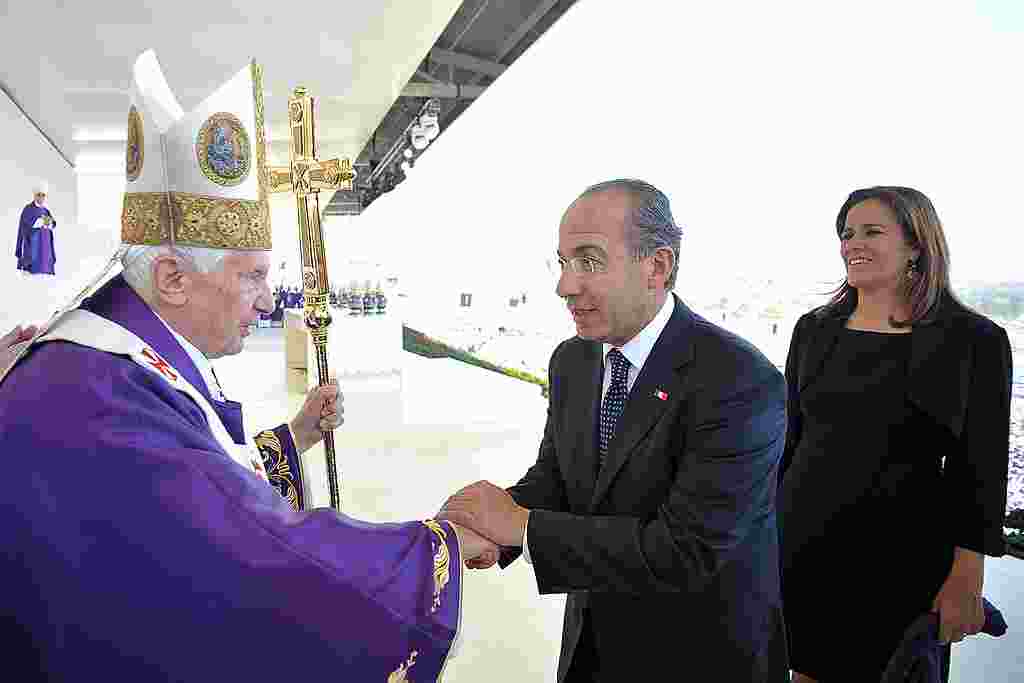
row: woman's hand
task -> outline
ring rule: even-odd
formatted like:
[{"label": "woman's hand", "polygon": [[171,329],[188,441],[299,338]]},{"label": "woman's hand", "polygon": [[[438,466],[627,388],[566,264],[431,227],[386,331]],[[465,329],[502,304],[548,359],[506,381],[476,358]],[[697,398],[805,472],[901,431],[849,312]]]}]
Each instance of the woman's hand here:
[{"label": "woman's hand", "polygon": [[17,350],[12,348],[21,343],[31,340],[37,330],[36,326],[31,325],[24,329],[21,325],[18,325],[7,334],[0,337],[0,373],[13,363]]},{"label": "woman's hand", "polygon": [[984,614],[982,596],[984,569],[984,555],[958,547],[956,551],[953,567],[935,599],[932,608],[940,616],[940,627],[939,638],[941,643],[961,642],[966,636],[976,634],[981,631],[984,625]]}]

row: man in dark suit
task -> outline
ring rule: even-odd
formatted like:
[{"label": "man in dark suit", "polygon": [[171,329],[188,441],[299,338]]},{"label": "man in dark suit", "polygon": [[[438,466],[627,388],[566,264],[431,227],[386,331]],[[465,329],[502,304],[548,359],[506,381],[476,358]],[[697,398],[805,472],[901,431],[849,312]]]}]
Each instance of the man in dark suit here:
[{"label": "man in dark suit", "polygon": [[695,315],[673,294],[681,232],[675,224],[665,195],[642,181],[616,180],[589,187],[567,210],[560,225],[558,255],[562,270],[557,289],[575,319],[578,335],[558,345],[549,363],[550,399],[547,421],[536,464],[508,491],[482,481],[460,490],[446,502],[441,515],[472,528],[503,546],[502,568],[523,552],[534,569],[540,593],[568,593],[558,673],[558,682],[652,680],[781,681],[787,674],[780,596],[775,502],[777,469],[785,440],[785,387],[782,375],[753,345]]}]

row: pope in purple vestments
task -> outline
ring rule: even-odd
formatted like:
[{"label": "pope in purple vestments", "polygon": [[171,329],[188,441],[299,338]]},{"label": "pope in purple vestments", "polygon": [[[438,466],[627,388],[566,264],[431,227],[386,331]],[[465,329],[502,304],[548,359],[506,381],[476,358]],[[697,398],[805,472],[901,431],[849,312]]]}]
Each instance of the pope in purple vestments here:
[{"label": "pope in purple vestments", "polygon": [[[496,546],[448,520],[374,524],[350,518],[332,509],[311,509],[309,480],[326,475],[322,462],[304,460],[311,448],[342,423],[341,397],[335,384],[315,388],[293,421],[247,438],[240,405],[225,395],[210,360],[241,352],[253,321],[275,309],[268,278],[272,245],[266,189],[261,72],[255,63],[243,69],[202,104],[211,111],[231,112],[254,140],[257,170],[230,189],[192,177],[193,145],[203,117],[183,116],[150,50],[135,60],[130,110],[132,133],[148,150],[126,174],[120,249],[93,284],[38,331],[17,329],[0,339],[0,441],[12,483],[0,498],[0,636],[6,680],[245,682],[308,680],[396,683],[438,681],[460,628],[462,567],[494,564]],[[191,202],[196,191],[203,195],[184,218],[160,202]],[[200,187],[167,185],[173,161],[175,178],[205,183]],[[118,259],[123,272],[93,290]],[[30,240],[21,239],[18,256],[24,259]]]},{"label": "pope in purple vestments", "polygon": [[[298,451],[309,446],[297,421],[260,434],[256,439],[271,486],[232,460],[216,440],[198,403],[131,358],[64,341],[37,342],[0,382],[0,438],[9,467],[19,475],[0,502],[4,541],[0,569],[5,595],[0,624],[8,628],[6,666],[12,671],[33,667],[18,680],[77,680],[97,674],[116,681],[274,681],[316,678],[351,681],[437,681],[459,626],[462,562],[481,556],[481,542],[448,522],[365,523],[327,509],[307,510]],[[184,346],[169,309],[160,316],[118,275],[82,304],[81,308],[134,334],[152,350],[156,371],[178,373],[211,404],[233,441],[245,442],[240,404],[215,397]],[[270,291],[263,283],[249,314],[271,305]],[[160,280],[160,265],[152,266],[161,287],[173,286],[183,272]],[[263,251],[221,267],[235,280],[234,266]],[[217,333],[196,333],[210,349]]]},{"label": "pope in purple vestments", "polygon": [[47,196],[47,188],[40,186],[35,189],[33,201],[23,208],[20,218],[15,253],[18,269],[35,274],[54,274],[56,258],[53,234],[56,223],[45,203]]}]

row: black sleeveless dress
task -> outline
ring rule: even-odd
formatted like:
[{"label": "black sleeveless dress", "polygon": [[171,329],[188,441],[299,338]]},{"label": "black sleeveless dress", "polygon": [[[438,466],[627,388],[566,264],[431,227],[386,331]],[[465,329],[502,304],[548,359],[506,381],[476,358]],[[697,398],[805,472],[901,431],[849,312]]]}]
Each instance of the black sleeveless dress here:
[{"label": "black sleeveless dress", "polygon": [[792,669],[824,682],[877,682],[911,622],[930,607],[953,563],[953,543],[943,531],[946,514],[942,481],[942,457],[954,444],[954,436],[915,408],[905,397],[911,334],[892,334],[844,329],[821,374],[800,392],[803,432],[780,489],[779,510],[783,595]]}]

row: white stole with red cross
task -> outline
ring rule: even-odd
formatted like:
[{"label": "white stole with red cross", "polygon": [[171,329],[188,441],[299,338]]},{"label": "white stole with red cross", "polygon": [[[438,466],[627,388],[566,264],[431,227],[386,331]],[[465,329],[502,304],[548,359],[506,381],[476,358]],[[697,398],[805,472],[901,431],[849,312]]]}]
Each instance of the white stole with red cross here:
[{"label": "white stole with red cross", "polygon": [[244,468],[264,480],[269,481],[259,452],[253,443],[236,444],[224,426],[210,402],[175,369],[140,338],[120,325],[84,309],[76,309],[65,314],[42,336],[34,340],[34,344],[50,341],[66,341],[113,354],[126,356],[192,399],[204,413],[212,435],[228,456]]}]

